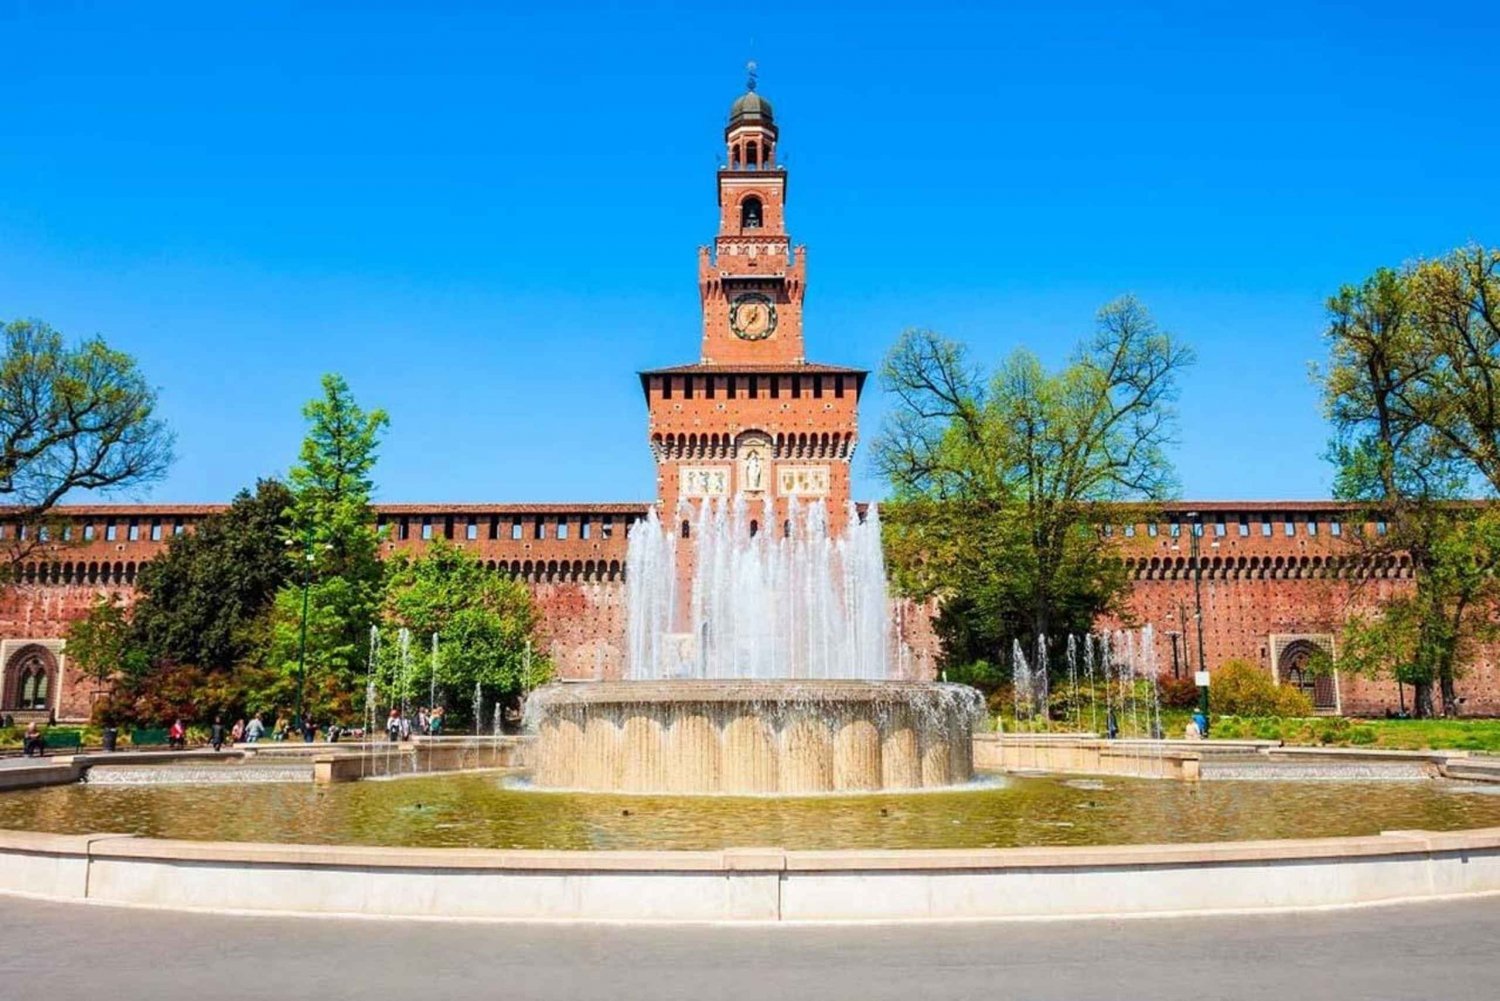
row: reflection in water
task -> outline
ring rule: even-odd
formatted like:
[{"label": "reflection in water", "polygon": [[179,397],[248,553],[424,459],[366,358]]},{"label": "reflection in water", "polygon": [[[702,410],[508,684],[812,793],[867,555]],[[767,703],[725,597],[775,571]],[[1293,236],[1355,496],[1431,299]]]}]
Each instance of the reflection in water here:
[{"label": "reflection in water", "polygon": [[957,848],[1201,841],[1373,834],[1383,830],[1500,826],[1500,798],[1478,788],[1437,781],[1358,783],[1099,781],[1010,777],[962,791],[802,798],[670,797],[550,793],[517,788],[505,775],[470,773],[324,786],[301,783],[232,786],[60,787],[0,794],[0,827],[65,833],[114,832],[173,838],[411,846],[571,849],[710,849],[748,845],[814,849],[855,848]]}]

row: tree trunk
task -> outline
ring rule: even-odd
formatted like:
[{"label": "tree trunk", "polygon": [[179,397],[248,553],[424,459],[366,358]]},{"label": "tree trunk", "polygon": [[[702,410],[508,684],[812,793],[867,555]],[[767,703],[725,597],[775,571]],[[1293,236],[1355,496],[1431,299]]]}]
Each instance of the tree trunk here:
[{"label": "tree trunk", "polygon": [[1440,688],[1443,717],[1453,717],[1459,715],[1459,707],[1451,664],[1445,664],[1440,673]]},{"label": "tree trunk", "polygon": [[1418,681],[1413,683],[1414,694],[1413,699],[1413,717],[1420,719],[1432,718],[1434,714],[1434,708],[1432,692],[1432,683],[1428,681]]}]

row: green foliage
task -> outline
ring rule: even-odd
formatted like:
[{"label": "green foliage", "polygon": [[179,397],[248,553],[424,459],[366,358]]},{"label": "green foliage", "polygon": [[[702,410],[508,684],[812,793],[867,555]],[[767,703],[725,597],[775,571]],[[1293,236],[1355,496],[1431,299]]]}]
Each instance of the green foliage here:
[{"label": "green foliage", "polygon": [[[546,682],[552,671],[547,658],[531,653],[537,619],[529,591],[523,583],[487,570],[478,558],[444,540],[436,540],[418,557],[400,554],[390,561],[382,621],[394,628],[406,628],[423,641],[434,633],[439,634],[436,683],[443,695],[442,704],[467,706],[477,683],[487,697],[510,697]],[[432,661],[427,649],[413,650],[413,682],[419,701],[425,702],[432,680]]]},{"label": "green foliage", "polygon": [[[41,321],[19,320],[3,325],[5,357],[0,360],[0,502],[18,507],[21,520],[37,524],[64,496],[75,490],[109,491],[145,485],[162,477],[172,460],[173,435],[157,415],[157,396],[130,356],[110,348],[102,339],[92,338],[72,347],[65,344],[62,335]],[[33,543],[42,533],[29,532]],[[24,539],[16,547],[26,549]]]},{"label": "green foliage", "polygon": [[67,634],[67,654],[70,663],[101,687],[118,678],[123,681],[139,678],[148,669],[148,660],[144,649],[134,641],[130,609],[118,593],[100,594],[87,614],[70,625]]},{"label": "green foliage", "polygon": [[875,448],[877,466],[890,482],[895,496],[884,512],[888,558],[898,590],[917,598],[938,597],[943,604],[936,624],[948,665],[1005,660],[1012,641],[1087,629],[1099,613],[1115,608],[1128,585],[1113,547],[1100,531],[1101,502],[1164,499],[1174,486],[1165,451],[1175,428],[1176,376],[1191,360],[1191,351],[1158,327],[1141,304],[1127,297],[1101,309],[1094,332],[1061,371],[1049,374],[1034,355],[1019,350],[986,378],[969,360],[964,347],[925,329],[905,332],[885,360],[880,378],[895,401]]},{"label": "green foliage", "polygon": [[[295,699],[298,674],[305,660],[307,711],[319,717],[349,717],[367,669],[369,632],[380,607],[383,574],[370,500],[380,435],[389,423],[384,410],[363,411],[354,399],[345,380],[335,374],[322,377],[323,395],[304,406],[309,429],[289,478],[293,497],[288,514],[292,529],[286,543],[299,567],[293,579],[280,588],[274,603],[269,659],[277,672],[270,684],[256,694],[279,705]],[[305,655],[303,645],[304,606],[306,610]]]},{"label": "green foliage", "polygon": [[1373,613],[1359,613],[1346,627],[1345,659],[1350,670],[1393,676],[1414,686],[1417,715],[1432,716],[1432,685],[1440,686],[1445,715],[1457,711],[1456,681],[1468,650],[1492,630],[1497,612],[1495,515],[1449,504],[1481,484],[1492,494],[1500,490],[1500,403],[1493,389],[1500,374],[1500,251],[1471,246],[1435,260],[1419,261],[1398,270],[1382,268],[1359,286],[1346,286],[1328,302],[1330,363],[1322,374],[1325,408],[1334,431],[1330,454],[1338,468],[1336,487],[1340,497],[1370,502],[1374,516],[1391,524],[1388,536],[1360,543],[1370,559],[1404,553],[1415,571],[1416,592],[1396,595]]},{"label": "green foliage", "polygon": [[172,537],[164,553],[143,566],[137,579],[138,597],[134,612],[136,640],[153,662],[195,665],[211,671],[225,671],[257,662],[264,653],[270,606],[277,591],[290,579],[293,568],[283,543],[289,523],[286,513],[292,497],[285,484],[268,478],[257,483],[254,492],[242,490],[225,511],[202,519],[192,532]]},{"label": "green foliage", "polygon": [[1309,716],[1312,712],[1311,702],[1304,693],[1293,687],[1276,685],[1269,673],[1250,661],[1230,660],[1223,663],[1212,673],[1210,693],[1211,705],[1214,711],[1230,715],[1254,717],[1297,716]]}]

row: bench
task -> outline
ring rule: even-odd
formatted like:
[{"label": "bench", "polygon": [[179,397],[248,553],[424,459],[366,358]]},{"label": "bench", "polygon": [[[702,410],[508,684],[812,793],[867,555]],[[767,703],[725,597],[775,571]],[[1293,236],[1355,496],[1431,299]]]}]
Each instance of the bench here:
[{"label": "bench", "polygon": [[168,742],[168,728],[145,728],[132,730],[130,736],[130,742],[133,747],[158,746],[165,746]]},{"label": "bench", "polygon": [[[65,729],[49,728],[40,731],[41,747],[39,753],[44,754],[55,753],[61,751],[79,751],[82,746],[82,731],[75,729]],[[23,735],[22,749],[24,754],[25,744],[25,739]]]}]

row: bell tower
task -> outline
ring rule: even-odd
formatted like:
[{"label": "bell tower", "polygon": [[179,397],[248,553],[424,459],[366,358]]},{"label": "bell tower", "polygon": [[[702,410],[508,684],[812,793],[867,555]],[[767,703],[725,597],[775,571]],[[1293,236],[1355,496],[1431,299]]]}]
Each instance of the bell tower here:
[{"label": "bell tower", "polygon": [[699,283],[703,317],[702,362],[710,364],[741,363],[761,364],[798,363],[805,359],[802,324],[802,308],[805,273],[805,248],[792,250],[784,221],[788,174],[777,162],[778,132],[771,103],[756,91],[755,65],[750,63],[746,92],[733,103],[725,130],[725,164],[717,173],[718,231],[713,246],[700,248]]},{"label": "bell tower", "polygon": [[[649,412],[649,438],[656,461],[659,516],[688,539],[703,505],[744,501],[753,511],[749,532],[790,533],[792,514],[820,502],[826,507],[829,530],[838,535],[849,516],[850,463],[857,441],[857,409],[866,374],[863,370],[806,361],[803,329],[805,250],[791,247],[785,223],[787,172],[779,161],[779,133],[770,102],[757,92],[753,63],[746,92],[733,102],[724,134],[726,162],[717,172],[718,229],[713,244],[699,249],[699,286],[702,310],[701,353],[698,362],[639,373]],[[687,582],[691,548],[684,544],[678,551]]]}]

